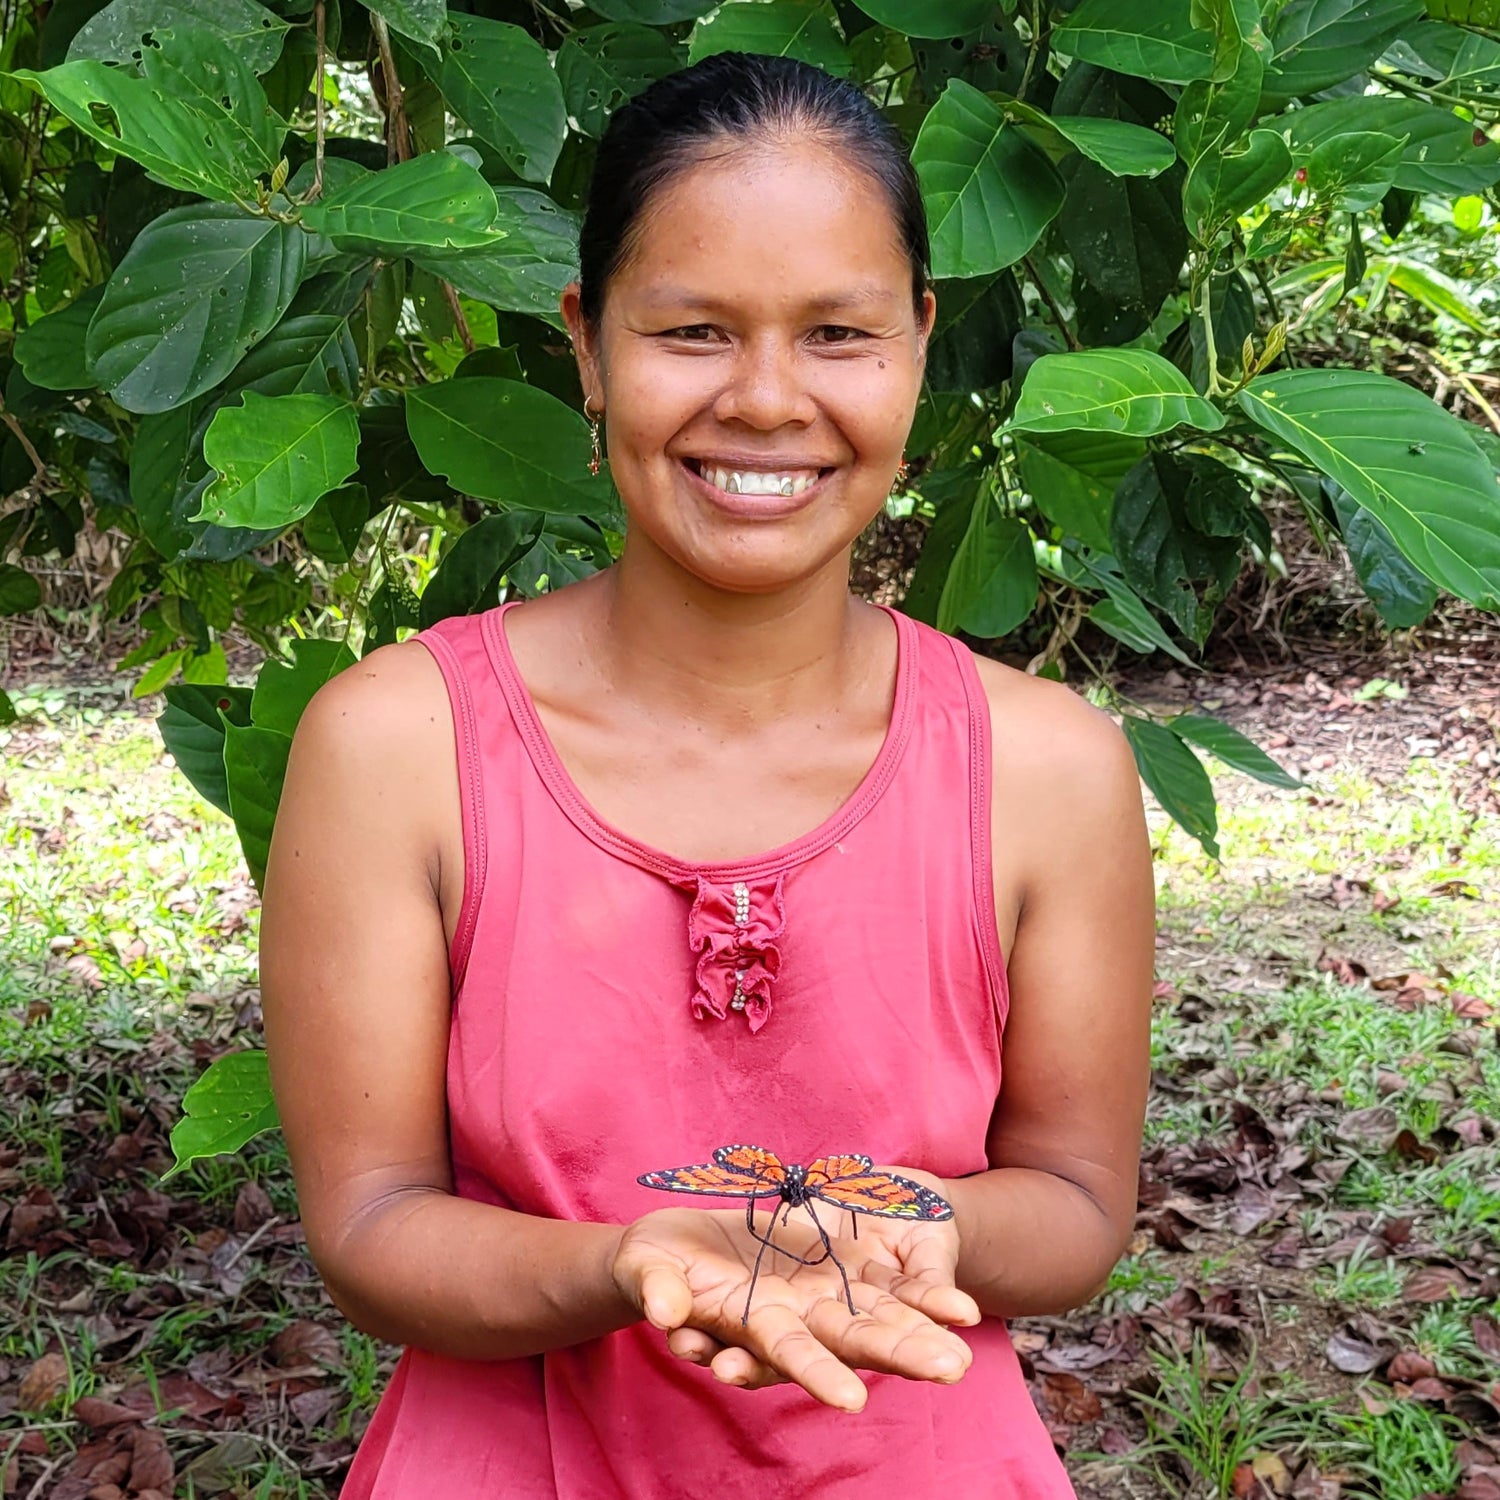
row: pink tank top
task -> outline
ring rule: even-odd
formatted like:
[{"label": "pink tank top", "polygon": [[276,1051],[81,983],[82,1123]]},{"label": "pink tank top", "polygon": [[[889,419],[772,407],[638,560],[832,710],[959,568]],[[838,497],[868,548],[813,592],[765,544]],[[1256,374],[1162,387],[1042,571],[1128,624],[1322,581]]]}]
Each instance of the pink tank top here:
[{"label": "pink tank top", "polygon": [[[554,1219],[620,1222],[685,1202],[637,1185],[640,1172],[707,1159],[717,1145],[753,1141],[795,1162],[846,1150],[952,1177],[986,1169],[985,1138],[1001,1080],[999,1037],[1009,1000],[990,879],[988,710],[971,656],[956,640],[892,611],[900,652],[893,717],[876,760],[845,806],[807,835],[758,857],[718,865],[674,858],[603,822],[583,799],[552,747],[506,643],[505,605],[417,633],[442,668],[456,728],[465,856],[465,894],[450,954],[453,1004],[446,1084],[457,1194]],[[370,1424],[343,1492],[344,1500],[783,1500],[871,1500],[1064,1500],[1074,1493],[1026,1387],[1003,1320],[962,1331],[976,1355],[963,1381],[949,1387],[863,1371],[870,1397],[860,1415],[835,1413],[792,1386],[746,1393],[667,1353],[664,1336],[645,1323],[545,1356],[483,1364],[407,1348]]]}]

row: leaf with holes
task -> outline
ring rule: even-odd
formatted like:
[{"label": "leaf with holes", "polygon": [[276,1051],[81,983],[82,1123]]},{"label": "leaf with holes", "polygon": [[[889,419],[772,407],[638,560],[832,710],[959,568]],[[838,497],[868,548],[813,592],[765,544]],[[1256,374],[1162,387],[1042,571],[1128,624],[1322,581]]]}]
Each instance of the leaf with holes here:
[{"label": "leaf with holes", "polygon": [[1235,398],[1246,415],[1348,491],[1355,502],[1370,509],[1403,552],[1432,581],[1483,609],[1500,609],[1500,487],[1493,468],[1460,422],[1415,388],[1373,372],[1347,369],[1301,369],[1260,376]]},{"label": "leaf with holes", "polygon": [[255,75],[266,73],[279,57],[290,24],[255,0],[111,0],[79,29],[68,46],[66,60],[95,59],[105,62],[126,63],[139,60],[144,38],[192,25],[213,32],[239,56]]},{"label": "leaf with holes", "polygon": [[550,178],[567,132],[567,115],[562,85],[542,46],[520,27],[482,17],[454,14],[440,44],[441,63],[423,63],[450,108],[462,118],[474,134],[496,150],[516,174],[527,181],[545,183]]},{"label": "leaf with holes", "polygon": [[626,22],[580,29],[569,34],[557,51],[556,68],[568,112],[577,120],[580,131],[596,139],[602,135],[611,113],[654,81],[679,68],[683,61],[673,43],[659,31]]},{"label": "leaf with holes", "polygon": [[303,224],[317,233],[327,234],[338,249],[395,257],[430,250],[488,248],[502,240],[503,232],[491,228],[497,212],[496,192],[473,166],[453,154],[430,152],[361,177],[303,210]]},{"label": "leaf with holes", "polygon": [[923,121],[912,151],[931,228],[932,270],[937,278],[986,275],[1019,261],[1030,250],[1062,206],[1063,183],[1044,153],[983,93],[959,79],[952,79]]},{"label": "leaf with holes", "polygon": [[298,227],[254,216],[224,205],[199,203],[172,210],[151,221],[137,236],[110,279],[86,334],[85,351],[96,381],[125,409],[139,413],[166,412],[224,380],[250,348],[273,329],[295,295],[305,261],[309,237]]},{"label": "leaf with holes", "polygon": [[305,393],[269,397],[247,390],[242,405],[222,406],[211,421],[203,441],[204,456],[220,476],[204,491],[200,512],[188,519],[267,529],[288,525],[306,514],[321,496],[345,481],[358,465],[359,430],[356,410],[349,402],[333,396]]},{"label": "leaf with holes", "polygon": [[183,1099],[184,1116],[173,1128],[169,1139],[176,1161],[161,1179],[164,1183],[195,1160],[236,1152],[256,1136],[279,1127],[280,1122],[270,1084],[268,1063],[264,1050],[251,1050],[230,1054],[217,1060],[192,1084]]},{"label": "leaf with holes", "polygon": [[431,47],[439,46],[439,37],[448,18],[446,0],[364,0],[367,10],[385,21],[389,29],[405,37]]},{"label": "leaf with holes", "polygon": [[1142,349],[1097,349],[1044,355],[1028,371],[1009,431],[1057,432],[1078,429],[1146,437],[1186,424],[1203,431],[1217,431],[1225,422],[1222,414],[1194,390],[1180,370],[1160,355]]}]

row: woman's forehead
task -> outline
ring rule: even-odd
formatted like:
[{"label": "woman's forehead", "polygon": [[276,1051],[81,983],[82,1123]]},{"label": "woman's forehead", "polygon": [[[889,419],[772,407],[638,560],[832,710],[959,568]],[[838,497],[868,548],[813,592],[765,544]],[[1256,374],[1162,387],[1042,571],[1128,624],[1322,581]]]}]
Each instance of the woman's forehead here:
[{"label": "woman's forehead", "polygon": [[795,293],[798,302],[827,304],[831,311],[855,307],[869,312],[910,300],[911,269],[893,207],[881,184],[858,163],[822,144],[797,142],[744,148],[696,162],[676,173],[656,192],[638,224],[631,253],[620,269],[620,281],[630,283],[631,296],[658,304],[723,299],[738,282],[753,281],[766,293]]}]

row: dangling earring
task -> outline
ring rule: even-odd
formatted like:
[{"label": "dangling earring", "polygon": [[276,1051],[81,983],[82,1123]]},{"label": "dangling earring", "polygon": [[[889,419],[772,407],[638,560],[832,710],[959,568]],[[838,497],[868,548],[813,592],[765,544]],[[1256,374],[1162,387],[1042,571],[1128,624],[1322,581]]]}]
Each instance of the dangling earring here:
[{"label": "dangling earring", "polygon": [[903,454],[890,489],[892,495],[898,494],[908,478],[910,470],[909,463]]},{"label": "dangling earring", "polygon": [[584,413],[590,424],[591,455],[588,467],[591,475],[598,476],[602,465],[602,457],[600,433],[600,416],[589,411],[589,401],[585,401]]}]

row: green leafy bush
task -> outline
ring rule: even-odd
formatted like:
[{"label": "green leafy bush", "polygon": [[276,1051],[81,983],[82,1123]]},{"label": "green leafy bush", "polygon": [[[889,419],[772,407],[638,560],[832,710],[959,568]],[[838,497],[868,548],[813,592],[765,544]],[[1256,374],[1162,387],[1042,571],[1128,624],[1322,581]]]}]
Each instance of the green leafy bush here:
[{"label": "green leafy bush", "polygon": [[[1442,589],[1486,609],[1500,608],[1500,486],[1485,437],[1400,380],[1302,358],[1316,323],[1374,279],[1474,328],[1484,319],[1462,288],[1393,244],[1422,198],[1457,204],[1475,233],[1500,178],[1500,48],[1491,7],[1470,0],[940,0],[593,0],[592,10],[495,0],[115,0],[23,5],[0,46],[0,283],[16,292],[1,304],[0,557],[0,612],[35,609],[40,593],[23,560],[71,553],[85,516],[132,539],[107,608],[140,613],[137,694],[166,690],[163,735],[186,775],[234,819],[258,881],[297,713],[327,676],[405,631],[587,574],[617,555],[623,521],[607,477],[591,477],[580,393],[555,303],[574,270],[581,195],[608,111],[656,77],[716,50],[787,52],[857,81],[912,142],[930,221],[940,315],[911,446],[910,496],[932,524],[905,607],[943,628],[994,639],[1058,600],[1133,651],[1163,650],[1190,664],[1247,557],[1264,566],[1274,546],[1258,497],[1284,484],[1345,544],[1371,600],[1393,626],[1420,622]],[[1198,750],[1272,782],[1290,778],[1229,727],[1196,715],[1162,723],[1126,716],[1143,778],[1180,823],[1215,854],[1215,801]],[[234,625],[265,645],[269,658],[253,691],[227,686],[221,635]],[[277,660],[281,638],[305,634],[316,589],[342,640],[299,640],[292,662]],[[435,553],[413,571],[389,538],[414,520],[430,527]],[[1314,238],[1342,243],[1336,256],[1302,265],[1289,248]]]}]

